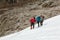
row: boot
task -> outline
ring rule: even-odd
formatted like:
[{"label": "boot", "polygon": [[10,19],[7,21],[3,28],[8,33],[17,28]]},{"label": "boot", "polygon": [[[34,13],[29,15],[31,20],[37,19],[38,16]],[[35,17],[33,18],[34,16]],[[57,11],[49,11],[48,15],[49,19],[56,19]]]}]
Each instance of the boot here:
[{"label": "boot", "polygon": [[32,30],[32,25],[31,28]]}]

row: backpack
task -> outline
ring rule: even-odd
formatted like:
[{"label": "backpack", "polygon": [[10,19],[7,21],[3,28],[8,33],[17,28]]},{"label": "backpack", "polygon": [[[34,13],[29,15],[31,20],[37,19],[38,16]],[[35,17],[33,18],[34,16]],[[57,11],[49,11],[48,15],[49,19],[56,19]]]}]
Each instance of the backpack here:
[{"label": "backpack", "polygon": [[37,16],[36,19],[37,23],[39,21],[40,22],[41,21],[41,17],[39,16]]}]

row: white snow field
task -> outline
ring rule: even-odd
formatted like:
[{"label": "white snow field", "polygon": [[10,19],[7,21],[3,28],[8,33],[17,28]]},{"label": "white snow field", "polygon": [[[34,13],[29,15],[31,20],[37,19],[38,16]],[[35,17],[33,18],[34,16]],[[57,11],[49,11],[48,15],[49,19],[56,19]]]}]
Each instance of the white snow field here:
[{"label": "white snow field", "polygon": [[36,23],[35,27],[36,28],[31,30],[30,27],[27,28],[21,31],[7,36],[1,37],[0,36],[0,40],[60,40],[60,15],[53,17],[48,19],[44,21],[43,26],[40,26],[39,29]]}]

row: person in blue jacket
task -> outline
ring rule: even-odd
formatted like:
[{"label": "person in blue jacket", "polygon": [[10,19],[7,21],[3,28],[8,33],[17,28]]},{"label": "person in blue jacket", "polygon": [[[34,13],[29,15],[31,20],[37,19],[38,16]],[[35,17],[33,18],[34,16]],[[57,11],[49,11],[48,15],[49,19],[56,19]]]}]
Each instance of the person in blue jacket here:
[{"label": "person in blue jacket", "polygon": [[41,21],[41,17],[39,16],[36,17],[36,21],[38,24],[38,28]]}]

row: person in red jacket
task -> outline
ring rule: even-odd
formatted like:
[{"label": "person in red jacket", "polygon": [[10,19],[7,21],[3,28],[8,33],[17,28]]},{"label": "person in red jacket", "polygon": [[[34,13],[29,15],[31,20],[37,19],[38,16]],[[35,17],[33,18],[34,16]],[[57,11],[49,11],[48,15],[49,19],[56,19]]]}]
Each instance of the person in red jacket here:
[{"label": "person in red jacket", "polygon": [[30,19],[31,27],[31,29],[34,29],[34,25],[36,21],[35,18],[36,17],[34,17]]}]

